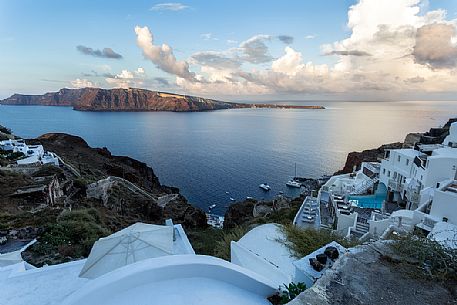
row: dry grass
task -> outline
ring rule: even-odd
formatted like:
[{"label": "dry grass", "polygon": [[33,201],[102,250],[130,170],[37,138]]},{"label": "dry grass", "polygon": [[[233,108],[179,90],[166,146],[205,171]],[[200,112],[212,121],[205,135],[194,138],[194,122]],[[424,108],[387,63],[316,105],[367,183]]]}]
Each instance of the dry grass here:
[{"label": "dry grass", "polygon": [[410,275],[432,279],[446,282],[450,281],[457,282],[457,249],[446,248],[437,242],[423,236],[415,234],[409,234],[397,237],[391,245],[401,264],[408,267]]},{"label": "dry grass", "polygon": [[282,229],[286,239],[287,240],[280,241],[286,244],[296,257],[300,258],[305,256],[333,241],[336,241],[344,247],[348,248],[356,246],[360,242],[353,240],[349,240],[344,238],[331,230],[326,230],[302,229],[291,224],[282,226]]}]

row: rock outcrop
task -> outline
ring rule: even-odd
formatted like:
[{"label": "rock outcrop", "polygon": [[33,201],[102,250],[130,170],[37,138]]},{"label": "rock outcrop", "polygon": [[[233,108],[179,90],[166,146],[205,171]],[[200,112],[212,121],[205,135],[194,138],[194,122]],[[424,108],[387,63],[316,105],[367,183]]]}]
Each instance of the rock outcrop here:
[{"label": "rock outcrop", "polygon": [[385,144],[375,149],[371,149],[365,150],[361,152],[352,152],[348,154],[345,164],[342,170],[339,171],[333,174],[335,175],[349,173],[353,172],[354,168],[359,168],[362,162],[375,162],[384,157],[385,151],[389,149],[397,149],[402,148],[402,143],[398,142],[398,143]]},{"label": "rock outcrop", "polygon": [[395,264],[395,260],[389,246],[383,240],[375,243],[359,246],[341,257],[311,288],[306,290],[288,304],[293,305],[335,305],[339,304],[352,305],[372,304],[383,305],[397,304],[402,305],[414,305],[457,304],[454,291],[447,289],[443,284],[409,276],[403,268],[398,268]]},{"label": "rock outcrop", "polygon": [[56,92],[47,93],[43,95],[27,95],[15,94],[8,98],[0,101],[0,104],[11,105],[33,105],[56,106],[73,106],[74,110],[87,111],[158,111],[189,112],[218,110],[223,109],[246,108],[256,107],[257,108],[279,108],[314,109],[322,109],[325,107],[319,106],[308,106],[286,105],[234,103],[192,96],[161,92],[135,88],[123,89],[108,89],[94,88],[68,89],[64,88]]},{"label": "rock outcrop", "polygon": [[[115,188],[107,187],[110,191],[102,196],[102,201],[105,207],[116,210],[124,216],[132,217],[136,221],[149,221],[161,223],[166,218],[172,218],[175,222],[180,223],[187,227],[206,227],[206,216],[204,212],[188,203],[185,197],[181,196],[178,188],[165,186],[160,183],[152,168],[145,163],[125,156],[113,156],[107,148],[92,148],[80,137],[59,133],[44,134],[35,140],[44,146],[46,150],[55,152],[67,163],[78,172],[81,178],[87,181],[98,181],[101,186],[108,177],[112,181],[118,180]],[[157,198],[171,194],[178,195],[164,207],[158,207]]]},{"label": "rock outcrop", "polygon": [[336,172],[334,175],[349,173],[353,172],[354,167],[359,169],[361,162],[375,162],[384,157],[385,150],[394,149],[409,148],[414,147],[414,145],[418,143],[427,144],[439,144],[444,141],[445,137],[449,135],[449,128],[452,123],[457,122],[457,118],[451,118],[443,127],[435,128],[431,128],[428,132],[422,133],[411,133],[406,136],[403,143],[400,142],[383,145],[375,149],[370,149],[359,152],[352,152],[348,154],[345,164],[342,170]]}]

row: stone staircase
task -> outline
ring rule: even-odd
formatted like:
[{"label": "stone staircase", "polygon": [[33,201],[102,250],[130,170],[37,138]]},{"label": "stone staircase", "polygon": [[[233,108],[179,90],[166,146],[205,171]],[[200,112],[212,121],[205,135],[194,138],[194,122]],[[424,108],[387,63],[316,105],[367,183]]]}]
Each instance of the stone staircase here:
[{"label": "stone staircase", "polygon": [[378,180],[378,178],[373,178],[375,179],[371,179],[363,181],[360,185],[356,186],[354,190],[349,194],[354,195],[358,195],[365,194],[368,190],[369,189],[373,187],[374,185]]},{"label": "stone staircase", "polygon": [[361,233],[362,233],[362,235],[368,232],[369,230],[369,225],[370,224],[366,223],[357,222],[355,231]]}]

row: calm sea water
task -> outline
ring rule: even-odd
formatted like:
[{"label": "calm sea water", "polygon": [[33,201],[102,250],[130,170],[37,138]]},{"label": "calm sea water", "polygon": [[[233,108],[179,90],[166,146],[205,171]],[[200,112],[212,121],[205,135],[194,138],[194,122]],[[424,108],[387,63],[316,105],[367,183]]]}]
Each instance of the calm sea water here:
[{"label": "calm sea water", "polygon": [[[284,110],[256,109],[227,110],[200,113],[96,113],[75,111],[67,107],[15,106],[0,106],[0,123],[13,129],[15,133],[24,137],[35,137],[48,132],[65,132],[83,137],[91,146],[108,147],[113,154],[130,156],[151,165],[163,184],[177,186],[192,204],[205,209],[212,204],[216,204],[215,213],[223,214],[227,206],[231,204],[230,197],[240,201],[248,196],[265,199],[284,191],[289,196],[297,195],[297,190],[290,190],[284,184],[294,173],[294,164],[297,163],[297,175],[307,177],[319,177],[325,174],[330,174],[342,167],[349,152],[377,147],[383,144],[403,140],[407,133],[427,130],[431,127],[443,125],[449,117],[457,117],[457,102],[334,102],[318,103],[326,106],[327,110]],[[272,188],[268,194],[260,190],[258,184],[268,182]]]}]

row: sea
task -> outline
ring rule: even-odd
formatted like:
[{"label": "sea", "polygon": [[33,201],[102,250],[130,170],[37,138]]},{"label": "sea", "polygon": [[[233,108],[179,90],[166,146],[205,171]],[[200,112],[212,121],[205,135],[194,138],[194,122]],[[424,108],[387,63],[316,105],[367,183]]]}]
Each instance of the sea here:
[{"label": "sea", "polygon": [[[213,213],[223,215],[230,204],[251,197],[266,201],[282,192],[291,197],[299,195],[300,190],[287,187],[286,182],[295,175],[302,177],[316,178],[330,174],[342,168],[349,152],[379,147],[383,144],[402,141],[408,133],[425,131],[432,127],[443,126],[450,117],[457,117],[457,101],[338,102],[303,102],[293,101],[296,105],[321,105],[327,108],[322,110],[274,109],[239,109],[192,113],[152,112],[80,112],[68,107],[34,106],[0,106],[0,124],[11,128],[16,134],[26,138],[33,138],[49,132],[63,132],[83,137],[92,147],[107,147],[114,155],[126,155],[144,162],[151,166],[162,184],[178,187],[183,195],[194,205],[206,210],[214,204]],[[259,188],[260,183],[268,183],[272,188],[267,193]]]}]

